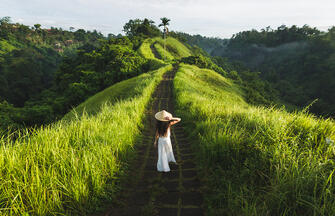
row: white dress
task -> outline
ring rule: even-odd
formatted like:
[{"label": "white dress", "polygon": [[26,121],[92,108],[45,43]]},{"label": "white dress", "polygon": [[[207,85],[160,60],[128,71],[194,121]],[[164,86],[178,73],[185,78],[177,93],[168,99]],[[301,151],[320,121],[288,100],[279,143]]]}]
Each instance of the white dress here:
[{"label": "white dress", "polygon": [[173,152],[171,143],[170,134],[170,129],[168,129],[167,133],[167,137],[159,137],[158,140],[158,155],[157,170],[160,171],[168,172],[170,171],[169,162],[176,162]]}]

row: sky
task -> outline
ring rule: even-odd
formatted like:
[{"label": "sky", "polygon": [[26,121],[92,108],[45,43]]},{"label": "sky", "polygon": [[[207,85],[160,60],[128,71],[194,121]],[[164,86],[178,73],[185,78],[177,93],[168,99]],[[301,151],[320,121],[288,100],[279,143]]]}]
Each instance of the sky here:
[{"label": "sky", "polygon": [[13,23],[19,22],[31,26],[37,23],[41,24],[42,28],[59,27],[68,30],[70,26],[76,29],[82,28],[86,30],[96,30],[106,35],[109,33],[116,34],[122,33],[123,25],[131,19],[141,19],[148,18],[154,21],[158,26],[161,17],[166,17],[170,19],[170,30],[179,31],[211,37],[230,38],[233,34],[241,31],[254,29],[258,30],[270,26],[274,29],[283,24],[289,26],[293,25],[302,26],[305,24],[322,30],[326,30],[332,26],[335,26],[335,0],[235,0],[231,1],[223,0],[120,0],[31,0],[0,0],[0,17],[10,16]]}]

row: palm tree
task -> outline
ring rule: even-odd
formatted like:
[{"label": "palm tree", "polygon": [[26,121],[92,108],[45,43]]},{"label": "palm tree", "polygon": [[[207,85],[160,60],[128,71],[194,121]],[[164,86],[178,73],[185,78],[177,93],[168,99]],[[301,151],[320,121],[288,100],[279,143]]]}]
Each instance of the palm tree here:
[{"label": "palm tree", "polygon": [[163,23],[159,24],[159,27],[163,26],[164,28],[163,36],[164,38],[164,50],[166,53],[166,34],[168,33],[168,29],[167,27],[169,24],[170,19],[169,19],[165,17],[161,18],[160,18],[162,22]]}]

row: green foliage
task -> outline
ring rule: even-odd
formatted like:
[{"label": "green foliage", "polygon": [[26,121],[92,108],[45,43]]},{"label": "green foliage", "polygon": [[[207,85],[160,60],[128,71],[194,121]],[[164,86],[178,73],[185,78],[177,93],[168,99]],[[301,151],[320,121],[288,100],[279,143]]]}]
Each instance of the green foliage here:
[{"label": "green foliage", "polygon": [[86,100],[70,112],[66,114],[63,118],[65,120],[73,119],[76,116],[81,115],[85,112],[89,113],[90,115],[94,115],[100,112],[100,107],[106,102],[113,103],[122,100],[126,100],[130,97],[141,95],[144,88],[144,86],[148,85],[148,82],[152,80],[149,79],[150,76],[156,76],[155,73],[162,73],[168,70],[172,69],[170,64],[169,66],[162,67],[156,71],[152,71],[139,76],[128,79],[125,81],[117,83],[113,85],[98,93]]},{"label": "green foliage", "polygon": [[4,61],[3,56],[8,53],[17,48],[8,42],[9,41],[4,40],[0,40],[0,63],[2,63]]},{"label": "green foliage", "polygon": [[[163,55],[164,57],[167,62],[176,60],[185,57],[190,56],[193,54],[192,53],[187,47],[177,40],[173,38],[169,37],[164,40],[164,39],[158,37],[152,38],[151,38],[144,40],[142,44],[139,49],[138,48],[140,54],[145,58],[153,60],[153,62],[157,62],[158,65],[160,63],[158,62],[164,63],[163,59]],[[153,52],[156,52],[156,58]],[[164,50],[164,45],[166,48],[166,50]]]},{"label": "green foliage", "polygon": [[197,66],[201,68],[206,68],[211,69],[223,75],[227,75],[225,71],[220,67],[215,64],[211,59],[202,55],[197,55],[199,56],[191,56],[182,58],[180,61],[187,64],[192,64]]},{"label": "green foliage", "polygon": [[192,35],[182,32],[177,32],[171,31],[169,34],[170,36],[175,38],[184,43],[188,44],[192,47],[199,47],[208,53],[209,54],[201,53],[202,55],[206,55],[210,54],[213,50],[222,48],[226,46],[229,40],[227,39],[215,38],[211,37],[207,37],[199,35]]},{"label": "green foliage", "polygon": [[66,59],[56,74],[56,91],[65,98],[64,105],[66,111],[73,106],[78,104],[86,99],[91,95],[100,91],[119,81],[133,77],[141,73],[145,72],[147,61],[136,52],[133,49],[133,43],[126,37],[121,38],[116,38],[105,41],[101,41],[99,47],[98,47],[91,51],[85,51],[79,50],[75,57]]},{"label": "green foliage", "polygon": [[243,88],[246,93],[246,100],[249,104],[260,105],[272,105],[277,104],[281,105],[283,103],[279,99],[279,95],[278,91],[274,88],[272,86],[268,81],[264,80],[260,77],[260,72],[252,72],[247,68],[237,62],[232,62],[225,58],[219,57],[218,56],[212,58],[215,63],[228,72],[227,76],[241,86],[243,86]]},{"label": "green foliage", "polygon": [[182,117],[188,132],[195,142],[194,149],[196,151],[198,164],[201,169],[204,183],[207,187],[206,199],[207,215],[334,215],[335,211],[335,187],[332,180],[335,167],[333,160],[335,152],[335,121],[328,119],[319,119],[303,111],[290,114],[283,110],[251,106],[244,101],[241,89],[230,80],[219,75],[212,71],[182,64],[174,80],[177,114]]},{"label": "green foliage", "polygon": [[[0,76],[1,90],[0,97],[16,107],[15,109],[9,109],[11,121],[6,121],[7,123],[14,122],[13,125],[30,126],[49,123],[61,117],[73,107],[79,104],[92,95],[119,81],[133,77],[141,73],[157,68],[153,64],[142,57],[134,50],[140,42],[140,38],[134,37],[130,40],[126,37],[120,38],[112,38],[109,40],[102,40],[98,43],[87,43],[79,47],[76,52],[69,51],[67,56],[62,56],[51,48],[32,48],[30,47],[13,50],[5,55]],[[81,32],[84,37],[88,35],[79,29],[76,33]]]},{"label": "green foliage", "polygon": [[254,29],[250,31],[245,31],[234,34],[229,42],[229,46],[239,46],[245,44],[262,44],[271,47],[286,43],[300,41],[308,39],[320,34],[321,32],[315,28],[311,28],[307,24],[300,28],[293,24],[290,28],[284,25],[280,25],[275,31],[269,26],[261,30],[260,32]]},{"label": "green foliage", "polygon": [[123,30],[126,34],[126,35],[131,37],[135,36],[146,37],[155,37],[160,35],[161,34],[159,29],[154,25],[154,21],[153,21],[146,18],[143,20],[138,19],[132,20],[130,20],[124,25]]},{"label": "green foliage", "polygon": [[159,59],[156,59],[153,52],[152,51],[150,47],[153,43],[153,39],[149,38],[147,39],[145,39],[142,44],[139,48],[138,51],[140,54],[142,56],[147,59],[155,59],[159,61]]},{"label": "green foliage", "polygon": [[156,43],[153,44],[154,48],[157,52],[159,56],[159,58],[165,61],[172,61],[174,58],[174,56],[170,54],[170,52],[164,50],[164,48],[161,44],[156,42]]},{"label": "green foliage", "polygon": [[165,29],[168,24],[169,26],[169,23],[171,20],[165,17],[161,18],[160,17],[161,23],[160,25],[159,23],[159,27],[164,26]]},{"label": "green foliage", "polygon": [[159,27],[163,26],[164,27],[163,34],[164,38],[166,38],[167,33],[168,35],[168,30],[167,25],[168,27],[169,23],[171,20],[165,17],[161,18],[160,17],[161,23],[159,25]]},{"label": "green foliage", "polygon": [[11,130],[10,126],[11,127],[17,128],[18,126],[13,120],[13,116],[8,115],[14,113],[14,107],[6,102],[0,102],[0,136],[5,135],[3,134],[7,131],[9,131]]},{"label": "green foliage", "polygon": [[[56,69],[57,65],[57,61],[60,61],[60,56],[53,49],[47,50],[42,50],[30,48],[23,48],[21,49],[14,49],[4,57],[4,61],[2,65],[3,69],[3,79],[7,82],[6,89],[0,93],[0,96],[7,100],[10,103],[16,106],[22,107],[27,100],[38,94],[42,90],[47,88],[52,84],[53,74]],[[44,51],[48,52],[47,54],[43,53]]]},{"label": "green foliage", "polygon": [[[1,214],[8,215],[87,215],[93,211],[105,201],[116,202],[114,198],[119,191],[118,182],[120,177],[125,171],[129,162],[134,155],[133,146],[141,128],[145,108],[148,103],[155,88],[162,78],[162,74],[173,67],[169,66],[161,69],[123,82],[91,98],[77,109],[77,116],[67,116],[68,121],[63,121],[25,133],[18,134],[15,140],[0,138],[0,176],[4,181],[0,184],[1,206]],[[127,98],[118,98],[117,92],[128,92]]]},{"label": "green foliage", "polygon": [[[51,29],[43,29],[37,24],[34,31],[27,26],[18,23],[12,24],[9,17],[5,17],[1,19],[0,32],[1,36],[0,45],[0,103],[5,104],[1,107],[8,107],[2,109],[1,115],[5,115],[7,120],[3,120],[1,124],[2,129],[10,128],[15,129],[48,123],[55,120],[56,114],[60,110],[65,112],[64,103],[66,99],[58,94],[59,98],[57,98],[57,93],[54,87],[54,76],[64,56],[72,57],[76,54],[75,50],[83,43],[89,44],[92,48],[96,46],[98,38],[103,36],[95,31],[91,32],[79,29],[77,32],[71,32],[51,27]],[[82,34],[82,38],[77,37],[78,33]],[[73,89],[78,90],[78,88]]]},{"label": "green foliage", "polygon": [[34,24],[34,26],[35,30],[39,30],[41,26],[41,24]]},{"label": "green foliage", "polygon": [[241,32],[234,35],[226,46],[212,50],[210,54],[228,58],[231,61],[239,61],[249,68],[249,71],[261,72],[259,76],[260,78],[269,82],[279,93],[280,100],[301,108],[307,105],[315,99],[320,99],[310,109],[313,113],[327,117],[334,116],[335,110],[335,95],[329,93],[334,88],[335,82],[335,78],[334,74],[335,68],[333,63],[335,54],[335,39],[334,35],[335,27],[331,28],[326,32],[322,32],[306,25],[299,27],[293,25],[292,27],[281,26],[274,30],[269,27],[260,31],[253,30]]},{"label": "green foliage", "polygon": [[158,38],[159,37],[153,39],[153,44],[157,43],[162,47],[166,46],[166,51],[169,53],[166,55],[172,56],[176,59],[181,59],[179,58],[187,57],[192,55],[192,52],[182,43],[176,39],[171,37],[167,37],[166,39]]},{"label": "green foliage", "polygon": [[[170,37],[167,37],[166,40],[166,47],[169,52],[177,59],[184,57],[187,57],[192,55],[192,53],[185,45],[174,38]],[[162,39],[158,39],[157,41],[161,44],[162,44]]]}]

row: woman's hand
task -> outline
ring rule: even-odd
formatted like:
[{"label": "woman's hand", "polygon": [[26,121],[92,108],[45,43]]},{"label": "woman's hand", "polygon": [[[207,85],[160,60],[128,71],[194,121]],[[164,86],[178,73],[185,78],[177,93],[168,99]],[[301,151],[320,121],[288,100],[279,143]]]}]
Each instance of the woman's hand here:
[{"label": "woman's hand", "polygon": [[154,145],[155,149],[157,146],[157,138],[155,138]]},{"label": "woman's hand", "polygon": [[171,118],[170,123],[170,125],[173,125],[181,121],[181,118],[173,117],[175,118]]},{"label": "woman's hand", "polygon": [[171,116],[167,116],[163,118],[166,120],[171,120],[173,118]]}]

